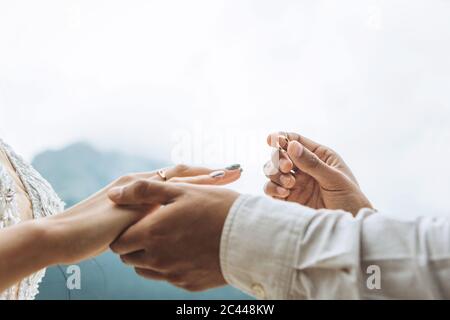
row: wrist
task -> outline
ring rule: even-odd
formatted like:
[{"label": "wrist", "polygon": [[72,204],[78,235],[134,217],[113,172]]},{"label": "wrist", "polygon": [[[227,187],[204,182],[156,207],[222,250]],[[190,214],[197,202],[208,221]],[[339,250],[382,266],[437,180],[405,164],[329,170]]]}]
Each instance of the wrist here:
[{"label": "wrist", "polygon": [[61,264],[69,264],[74,263],[97,256],[107,250],[112,242],[118,237],[121,232],[144,216],[146,212],[145,210],[132,209],[124,207],[118,207],[108,200],[106,196],[100,195],[91,198],[71,208],[66,212],[48,218],[47,227],[48,236],[54,252],[54,259]]},{"label": "wrist", "polygon": [[60,256],[59,251],[55,250],[56,246],[58,242],[58,237],[56,236],[55,227],[51,217],[29,221],[28,227],[27,234],[33,239],[32,244],[35,248],[32,252],[36,252],[40,253],[36,257],[35,263],[39,264],[40,268],[42,268],[60,263]]},{"label": "wrist", "polygon": [[97,233],[101,234],[103,222],[100,218],[104,213],[82,203],[71,208],[61,214],[46,218],[45,225],[45,235],[49,250],[51,253],[52,264],[72,264],[88,258],[95,253],[95,249],[101,249],[92,247],[96,247],[94,238]]}]

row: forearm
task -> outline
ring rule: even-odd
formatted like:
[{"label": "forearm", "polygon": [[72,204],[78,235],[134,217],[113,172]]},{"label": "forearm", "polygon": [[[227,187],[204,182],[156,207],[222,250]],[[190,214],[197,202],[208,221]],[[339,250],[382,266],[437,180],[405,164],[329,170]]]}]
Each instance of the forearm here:
[{"label": "forearm", "polygon": [[110,244],[125,230],[144,216],[147,212],[145,208],[130,208],[117,206],[107,198],[105,192],[101,191],[93,196],[63,213],[49,218],[51,221],[51,237],[55,240],[51,250],[57,251],[58,263],[70,264],[96,256],[108,249]]},{"label": "forearm", "polygon": [[27,276],[47,266],[55,264],[59,261],[55,253],[52,249],[53,241],[51,234],[51,227],[48,218],[43,218],[45,219],[28,221],[11,227],[0,230],[0,293]]},{"label": "forearm", "polygon": [[[275,299],[354,299],[377,298],[450,298],[450,219],[429,219],[400,220],[368,210],[362,212],[355,218],[341,211],[314,210],[298,205],[256,197],[241,197],[232,208],[226,222],[222,238],[221,253],[222,270],[227,281],[240,289],[260,298]],[[379,270],[380,284],[378,288],[376,279],[371,280],[374,270]]]},{"label": "forearm", "polygon": [[85,201],[58,215],[25,222],[0,230],[0,292],[28,276],[50,265],[75,263],[95,256],[105,251],[121,232],[144,216],[145,211],[128,209],[115,206],[106,196],[104,192],[100,192]]}]

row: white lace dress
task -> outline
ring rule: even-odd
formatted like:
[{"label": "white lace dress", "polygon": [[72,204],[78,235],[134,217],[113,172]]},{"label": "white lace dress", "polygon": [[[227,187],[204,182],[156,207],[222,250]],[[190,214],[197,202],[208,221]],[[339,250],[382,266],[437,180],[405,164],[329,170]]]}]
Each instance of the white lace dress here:
[{"label": "white lace dress", "polygon": [[[24,187],[32,206],[32,217],[36,219],[59,213],[64,210],[64,204],[58,197],[48,182],[30,165],[24,161],[21,157],[14,153],[12,149],[0,139],[0,150],[5,154],[14,170]],[[21,216],[18,209],[18,204],[17,187],[12,176],[5,166],[0,161],[0,228],[4,228],[21,222]],[[0,300],[10,299],[33,300],[38,293],[39,284],[45,274],[45,269],[30,276],[11,288],[3,292],[0,292]]]}]

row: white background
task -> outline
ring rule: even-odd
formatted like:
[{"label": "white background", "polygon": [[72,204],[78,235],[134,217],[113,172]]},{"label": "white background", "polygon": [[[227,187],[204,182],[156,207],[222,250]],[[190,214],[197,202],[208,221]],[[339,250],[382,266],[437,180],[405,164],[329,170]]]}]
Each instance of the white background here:
[{"label": "white background", "polygon": [[162,159],[216,165],[240,162],[245,170],[244,178],[233,187],[244,192],[261,193],[264,180],[261,168],[269,152],[265,144],[266,134],[274,130],[289,130],[298,132],[332,147],[339,152],[353,169],[363,188],[376,207],[390,214],[449,214],[450,171],[448,167],[450,152],[450,1],[440,0],[268,1],[264,0],[144,1],[0,0],[0,135],[28,159],[44,149],[61,147],[73,141],[86,140],[103,149],[114,149]]}]

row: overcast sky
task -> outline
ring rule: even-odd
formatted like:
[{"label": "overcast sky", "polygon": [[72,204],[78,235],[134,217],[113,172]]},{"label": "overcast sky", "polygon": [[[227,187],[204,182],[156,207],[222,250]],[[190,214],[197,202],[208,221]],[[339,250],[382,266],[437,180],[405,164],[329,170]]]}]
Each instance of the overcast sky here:
[{"label": "overcast sky", "polygon": [[265,145],[266,134],[274,130],[296,131],[333,147],[346,159],[376,207],[392,214],[450,213],[450,171],[448,167],[450,152],[450,1],[440,0],[268,1],[264,0],[144,1],[82,0],[0,1],[0,135],[28,159],[44,149],[61,147],[73,141],[86,140],[103,149],[118,150],[177,161],[217,165],[239,161],[245,168],[243,180],[234,186],[244,192],[260,193],[264,179],[261,168],[269,152]]}]

